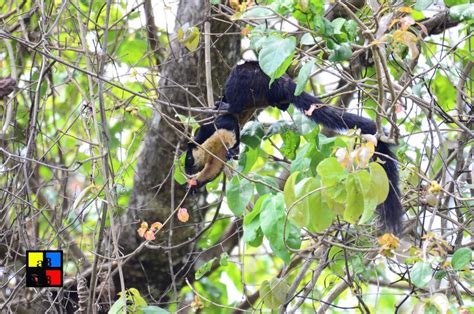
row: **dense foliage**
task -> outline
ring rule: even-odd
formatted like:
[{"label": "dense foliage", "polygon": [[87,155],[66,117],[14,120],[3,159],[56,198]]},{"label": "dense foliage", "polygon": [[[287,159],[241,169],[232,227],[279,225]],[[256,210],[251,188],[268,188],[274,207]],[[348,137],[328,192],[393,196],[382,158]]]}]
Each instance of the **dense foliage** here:
[{"label": "dense foliage", "polygon": [[[474,192],[473,137],[473,37],[474,5],[465,0],[370,1],[275,0],[271,1],[181,1],[180,6],[196,6],[200,21],[172,1],[150,11],[152,1],[7,1],[0,5],[0,184],[0,311],[30,310],[36,306],[62,308],[67,310],[151,313],[192,309],[212,313],[252,310],[291,312],[368,312],[465,313],[474,310],[472,261]],[[297,81],[296,95],[305,92],[317,94],[327,103],[376,120],[378,138],[353,129],[339,136],[318,126],[292,107],[286,112],[267,107],[243,127],[239,159],[228,161],[225,173],[194,195],[186,193],[183,152],[195,129],[211,115],[209,99],[221,97],[224,81],[213,76],[207,84],[199,79],[228,68],[224,48],[211,56],[205,51],[238,29],[244,58],[254,58],[272,81],[287,73]],[[401,199],[406,212],[400,234],[382,233],[375,208],[386,199],[390,183],[373,149],[380,140],[396,144],[399,162]],[[65,288],[47,290],[25,288],[24,275],[25,251],[31,249],[64,249]],[[140,172],[140,155],[166,155],[168,160],[159,160],[149,173]],[[199,59],[193,70],[203,74],[198,78],[179,71],[187,57]],[[132,206],[147,193],[164,204],[147,203],[139,209]],[[229,25],[226,32],[205,31],[205,23]],[[164,74],[175,71],[189,81],[180,84]],[[157,146],[145,146],[147,133],[160,139]],[[166,92],[173,88],[187,101],[180,103]],[[135,187],[145,181],[148,185],[144,192]],[[175,32],[169,23],[176,17]]]}]

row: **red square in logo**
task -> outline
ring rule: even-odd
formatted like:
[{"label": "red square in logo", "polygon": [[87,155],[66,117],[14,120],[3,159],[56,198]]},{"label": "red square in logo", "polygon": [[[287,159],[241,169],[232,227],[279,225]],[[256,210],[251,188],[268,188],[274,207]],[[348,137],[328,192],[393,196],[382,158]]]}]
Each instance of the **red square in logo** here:
[{"label": "red square in logo", "polygon": [[48,286],[61,286],[62,284],[62,271],[60,270],[46,270],[46,276],[48,284]]}]

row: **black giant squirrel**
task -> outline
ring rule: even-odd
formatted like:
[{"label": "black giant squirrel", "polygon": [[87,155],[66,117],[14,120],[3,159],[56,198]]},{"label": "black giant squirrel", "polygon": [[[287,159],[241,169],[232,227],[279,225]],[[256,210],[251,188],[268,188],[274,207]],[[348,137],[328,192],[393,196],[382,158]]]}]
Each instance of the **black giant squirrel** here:
[{"label": "black giant squirrel", "polygon": [[[265,74],[256,61],[248,61],[234,67],[225,84],[225,92],[223,100],[216,103],[216,108],[226,113],[217,117],[214,122],[202,125],[197,131],[193,142],[200,144],[190,143],[186,154],[185,165],[185,172],[193,177],[188,182],[191,189],[202,186],[217,177],[223,169],[224,165],[220,160],[226,161],[237,154],[240,136],[239,132],[240,128],[251,116],[256,109],[274,106],[282,110],[286,111],[291,103],[303,112],[316,123],[336,131],[357,128],[361,130],[362,134],[377,134],[376,124],[370,119],[335,108],[325,104],[318,98],[305,92],[295,97],[296,85],[289,76],[285,74],[270,84],[270,78]],[[399,180],[395,154],[391,149],[391,144],[378,141],[376,148],[376,156],[382,161],[382,165],[388,177],[390,186],[387,198],[378,208],[380,219],[384,227],[389,231],[398,232],[400,227],[402,212],[398,186]],[[209,154],[210,151],[221,160]]]}]

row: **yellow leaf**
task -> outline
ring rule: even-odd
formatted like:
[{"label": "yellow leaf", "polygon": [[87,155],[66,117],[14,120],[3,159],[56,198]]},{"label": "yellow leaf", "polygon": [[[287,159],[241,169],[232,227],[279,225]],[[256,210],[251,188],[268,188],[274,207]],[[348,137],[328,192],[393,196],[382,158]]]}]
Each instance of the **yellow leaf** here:
[{"label": "yellow leaf", "polygon": [[432,180],[431,185],[429,189],[429,192],[433,193],[437,193],[441,192],[442,188],[441,185],[439,185],[437,181],[433,181]]},{"label": "yellow leaf", "polygon": [[386,233],[377,239],[380,245],[385,246],[391,249],[397,249],[399,246],[399,238],[394,235],[390,233]]},{"label": "yellow leaf", "polygon": [[79,205],[85,198],[88,194],[97,192],[98,191],[98,187],[94,184],[91,184],[85,188],[79,193],[74,201],[72,207],[74,210],[78,209]]},{"label": "yellow leaf", "polygon": [[229,5],[232,9],[236,10],[239,10],[240,6],[240,4],[239,0],[231,0],[229,1]]},{"label": "yellow leaf", "polygon": [[389,257],[393,256],[393,252],[391,252],[399,247],[399,238],[390,233],[387,233],[382,236],[378,238],[378,241],[381,246],[380,254]]},{"label": "yellow leaf", "polygon": [[413,9],[412,8],[403,6],[404,7],[400,7],[399,10],[400,12],[405,13],[412,13],[413,11]]},{"label": "yellow leaf", "polygon": [[196,27],[189,27],[185,29],[181,28],[178,29],[178,41],[191,51],[195,51],[199,44],[200,37],[200,33],[198,28]]},{"label": "yellow leaf", "polygon": [[418,39],[417,38],[414,34],[408,31],[400,29],[398,29],[392,34],[392,38],[394,42],[400,43],[408,47],[410,51],[411,55],[411,58],[414,59],[419,55],[419,51],[416,45]]}]

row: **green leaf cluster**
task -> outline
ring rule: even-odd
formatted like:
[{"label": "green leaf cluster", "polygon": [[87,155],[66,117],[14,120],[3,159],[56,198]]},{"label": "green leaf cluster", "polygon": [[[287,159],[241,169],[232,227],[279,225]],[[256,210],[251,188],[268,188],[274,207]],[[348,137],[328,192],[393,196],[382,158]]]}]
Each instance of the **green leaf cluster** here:
[{"label": "green leaf cluster", "polygon": [[[138,314],[168,314],[168,311],[160,307],[156,306],[148,305],[145,299],[141,296],[139,291],[135,288],[130,288],[125,291],[125,298],[119,297],[121,298],[117,299],[109,310],[108,314],[119,314],[124,312]],[[123,292],[118,292],[119,296],[121,296]]]},{"label": "green leaf cluster", "polygon": [[297,180],[301,176],[299,172],[293,173],[287,180],[284,191],[286,207],[289,213],[289,219],[299,227],[307,227],[310,231],[319,232],[329,227],[337,214],[341,214],[344,219],[351,223],[362,223],[371,218],[376,206],[384,201],[387,197],[389,188],[388,179],[384,170],[379,163],[373,162],[369,164],[369,169],[361,169],[351,173],[344,169],[333,156],[320,162],[317,167],[317,176]]}]

